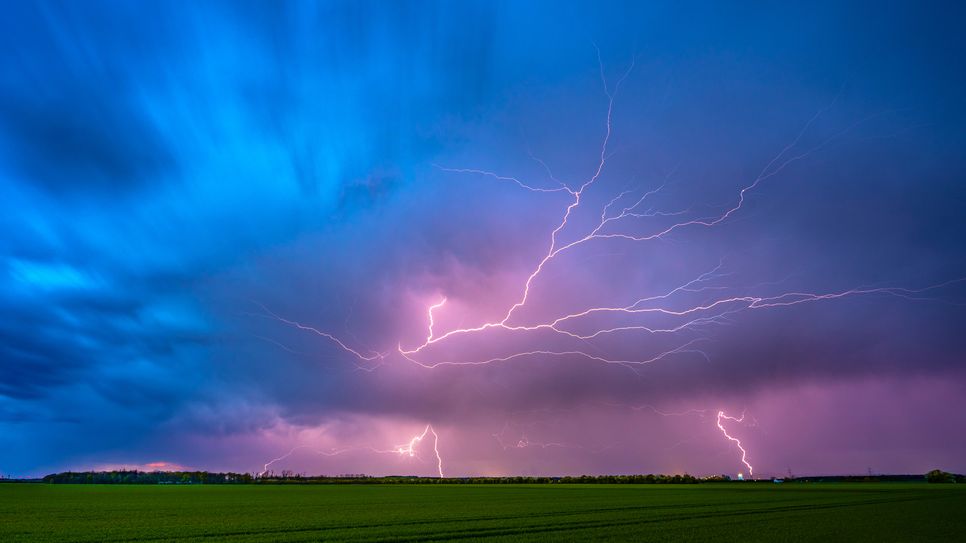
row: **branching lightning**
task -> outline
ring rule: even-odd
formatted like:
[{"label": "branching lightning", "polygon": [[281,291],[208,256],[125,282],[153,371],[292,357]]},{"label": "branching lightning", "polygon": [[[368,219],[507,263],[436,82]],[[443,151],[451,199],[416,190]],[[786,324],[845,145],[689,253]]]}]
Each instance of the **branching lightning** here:
[{"label": "branching lightning", "polygon": [[[565,183],[555,178],[545,162],[531,155],[544,169],[555,186],[545,187],[510,176],[481,169],[437,166],[443,172],[484,177],[534,193],[567,198],[559,219],[553,225],[544,249],[534,257],[535,264],[520,285],[519,296],[507,304],[500,317],[471,326],[440,330],[437,319],[447,309],[445,295],[426,309],[427,332],[421,343],[405,339],[394,341],[395,349],[380,351],[352,346],[331,333],[278,315],[263,306],[264,315],[288,326],[320,336],[349,354],[360,369],[369,371],[391,357],[428,369],[444,366],[478,366],[510,362],[528,358],[563,358],[634,368],[686,354],[709,358],[698,346],[707,337],[676,337],[720,324],[739,312],[780,308],[856,296],[884,295],[914,300],[934,300],[924,293],[966,280],[958,279],[923,288],[860,287],[834,292],[790,291],[767,295],[729,295],[730,288],[716,282],[725,276],[721,265],[694,276],[664,293],[631,296],[626,304],[593,306],[535,321],[523,311],[531,301],[533,289],[546,270],[569,252],[602,239],[638,243],[662,240],[675,233],[698,228],[714,228],[743,211],[749,195],[794,164],[823,149],[867,119],[863,119],[804,150],[798,150],[803,139],[826,109],[820,110],[806,122],[796,136],[766,163],[757,175],[738,188],[731,203],[718,213],[698,215],[691,209],[655,210],[650,201],[666,187],[667,181],[645,192],[621,191],[603,205],[590,227],[575,233],[572,220],[606,170],[614,127],[614,107],[620,89],[634,68],[633,61],[612,86],[605,76],[603,62],[599,62],[601,79],[607,102],[603,136],[592,173],[581,183]],[[541,343],[527,349],[476,359],[434,357],[434,347],[491,331],[548,336],[570,342],[567,348],[552,348]],[[636,358],[601,354],[599,350],[583,347],[591,341],[625,333],[670,336],[676,344]],[[389,452],[414,457],[416,446],[432,432],[439,474],[443,473],[436,432],[429,425],[408,443]],[[741,452],[741,460],[751,476],[754,472],[742,443],[725,430],[723,421],[743,422],[744,416],[735,419],[717,410],[717,427]],[[503,448],[546,447],[565,446],[555,442],[540,443],[529,440],[525,434],[515,441],[504,441],[506,428],[496,437]],[[600,318],[619,317],[632,322],[600,323]],[[647,229],[648,219],[662,219],[664,223]],[[688,300],[698,293],[705,297],[699,304]],[[266,468],[288,455],[284,455],[266,464]]]},{"label": "branching lightning", "polygon": [[[548,247],[522,284],[520,298],[508,306],[501,318],[469,327],[460,327],[437,333],[435,317],[448,300],[444,297],[427,308],[427,334],[421,343],[408,347],[399,342],[394,351],[403,359],[421,367],[488,365],[534,357],[564,357],[633,368],[662,360],[675,355],[690,354],[708,358],[707,354],[694,346],[704,338],[683,339],[678,345],[638,359],[615,358],[589,352],[578,347],[565,349],[535,348],[477,360],[457,360],[433,359],[430,352],[434,346],[466,336],[497,330],[516,333],[547,332],[579,343],[613,334],[635,332],[650,334],[675,334],[721,323],[726,318],[742,311],[783,307],[860,295],[888,295],[914,300],[930,298],[915,296],[965,279],[958,279],[919,289],[891,287],[855,288],[837,292],[786,292],[773,295],[724,296],[689,306],[674,308],[675,301],[680,295],[725,290],[729,287],[710,284],[725,274],[720,273],[721,265],[661,294],[642,297],[624,306],[597,306],[531,323],[518,322],[517,313],[530,302],[532,287],[542,274],[560,255],[596,240],[615,239],[636,242],[660,240],[677,231],[697,227],[711,228],[722,223],[743,209],[749,193],[793,164],[822,149],[867,119],[863,119],[803,151],[794,152],[804,136],[827,108],[820,110],[807,121],[792,141],[786,145],[765,165],[757,176],[738,190],[733,204],[715,215],[678,220],[645,234],[616,229],[631,220],[655,217],[677,217],[689,214],[691,210],[663,211],[643,208],[649,199],[666,187],[666,182],[632,199],[627,198],[633,191],[622,191],[602,207],[597,223],[587,232],[568,242],[561,242],[561,235],[568,228],[570,219],[606,169],[609,145],[612,137],[615,100],[624,82],[634,68],[633,61],[612,87],[607,81],[598,52],[601,79],[607,102],[604,134],[595,168],[591,175],[575,189],[556,179],[545,162],[535,157],[558,187],[542,188],[514,177],[474,168],[451,168],[438,166],[442,171],[482,176],[509,183],[534,193],[564,193],[570,198],[559,221],[550,233]],[[361,363],[380,363],[394,352],[354,348],[333,334],[299,322],[281,317],[262,306],[266,316],[292,327],[315,334],[329,340]],[[623,324],[619,326],[593,326],[588,317],[606,315],[644,318],[655,316],[680,320],[673,324]],[[370,372],[374,367],[356,364],[359,368]]]},{"label": "branching lightning", "polygon": [[421,434],[415,436],[404,446],[397,446],[395,452],[401,455],[407,455],[411,457],[416,456],[416,447],[430,432],[433,436],[433,448],[437,463],[437,468],[440,479],[444,477],[442,465],[442,458],[439,451],[439,439],[438,435],[431,425],[427,425]]},{"label": "branching lightning", "polygon": [[430,433],[433,438],[433,452],[435,457],[437,472],[440,478],[444,478],[443,469],[443,462],[439,447],[439,437],[432,425],[426,425],[422,432],[413,436],[408,442],[388,449],[382,449],[367,445],[353,446],[341,448],[325,449],[319,449],[306,445],[297,445],[284,454],[270,460],[264,464],[262,472],[258,475],[265,476],[270,470],[272,465],[287,459],[300,450],[309,450],[318,455],[329,457],[337,456],[353,452],[366,452],[378,454],[391,454],[406,457],[419,458],[418,449],[420,444]]},{"label": "branching lightning", "polygon": [[730,435],[722,424],[722,420],[728,420],[740,423],[744,421],[745,413],[737,418],[726,415],[724,411],[718,410],[716,421],[717,426],[726,439],[734,443],[741,453],[741,461],[747,468],[751,478],[754,474],[752,465],[747,461],[747,453],[740,440]]}]

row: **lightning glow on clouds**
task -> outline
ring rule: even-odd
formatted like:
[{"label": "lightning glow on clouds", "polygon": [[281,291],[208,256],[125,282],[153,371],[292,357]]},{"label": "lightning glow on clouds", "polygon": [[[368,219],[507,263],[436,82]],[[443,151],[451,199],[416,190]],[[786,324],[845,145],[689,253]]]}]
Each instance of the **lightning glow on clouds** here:
[{"label": "lightning glow on clouds", "polygon": [[0,28],[9,58],[0,64],[0,379],[0,473],[25,474],[99,466],[183,466],[253,472],[467,475],[686,472],[697,474],[815,472],[884,471],[965,470],[966,442],[941,430],[963,424],[966,383],[961,329],[966,292],[964,127],[958,104],[966,90],[957,17],[916,6],[872,14],[851,5],[696,10],[615,2],[556,5],[418,1],[396,5],[318,2],[277,5],[85,6],[54,2],[9,7]]},{"label": "lightning glow on clouds", "polygon": [[[708,359],[708,355],[693,346],[704,338],[682,340],[672,348],[642,359],[621,359],[598,355],[584,350],[554,350],[548,347],[538,347],[480,360],[419,360],[420,355],[437,344],[471,334],[481,334],[499,329],[510,332],[530,332],[549,331],[585,346],[588,340],[623,332],[643,332],[647,334],[673,334],[723,323],[724,319],[746,310],[776,308],[853,296],[879,294],[920,301],[943,301],[925,294],[965,281],[962,277],[919,289],[899,287],[853,288],[839,292],[819,293],[792,291],[769,295],[712,297],[698,305],[674,307],[674,295],[681,292],[693,293],[712,288],[717,293],[730,287],[715,279],[722,279],[721,266],[703,273],[663,294],[649,295],[619,307],[599,306],[529,324],[511,324],[515,313],[526,307],[532,287],[546,267],[563,252],[594,240],[614,238],[632,242],[657,241],[677,230],[692,227],[714,227],[740,212],[748,193],[795,162],[807,158],[848,131],[842,130],[803,152],[795,149],[810,127],[820,118],[821,111],[807,122],[792,142],[783,147],[763,168],[757,177],[738,191],[734,204],[717,214],[709,217],[676,219],[669,225],[659,226],[654,233],[611,232],[624,219],[688,215],[684,212],[671,212],[649,209],[644,213],[640,207],[663,186],[626,198],[633,191],[624,191],[610,199],[600,211],[600,219],[588,234],[578,234],[574,241],[561,243],[558,238],[567,230],[569,217],[580,207],[582,197],[604,173],[614,126],[613,111],[618,90],[633,68],[633,62],[610,89],[598,51],[603,90],[607,100],[604,134],[596,167],[591,175],[575,190],[563,183],[560,188],[544,189],[518,179],[483,170],[463,168],[440,168],[447,172],[476,174],[502,181],[511,181],[520,188],[533,192],[566,192],[572,198],[556,227],[550,233],[549,248],[525,281],[520,299],[510,305],[502,319],[464,328],[455,328],[437,335],[435,314],[442,311],[447,300],[446,296],[426,309],[428,331],[425,341],[411,348],[396,347],[398,354],[405,360],[427,369],[443,366],[472,366],[508,362],[533,357],[566,357],[632,368],[661,361],[672,356],[693,353]],[[582,319],[589,316],[613,313],[634,316],[655,316],[681,319],[663,327],[650,324],[604,325],[577,333]],[[360,352],[332,334],[279,316],[267,310],[269,315],[280,322],[325,338],[362,363],[386,359],[391,353]],[[722,419],[742,423],[745,417],[731,417],[718,410],[715,424],[726,439],[734,443],[741,454],[740,460],[752,477],[754,472],[741,441],[730,435],[722,424]],[[541,447],[562,447],[561,442],[533,443]],[[525,435],[516,444],[517,448],[531,446]],[[413,442],[419,442],[432,427],[428,426]],[[619,212],[611,212],[625,200],[629,200]],[[412,441],[407,449],[412,456]]]}]

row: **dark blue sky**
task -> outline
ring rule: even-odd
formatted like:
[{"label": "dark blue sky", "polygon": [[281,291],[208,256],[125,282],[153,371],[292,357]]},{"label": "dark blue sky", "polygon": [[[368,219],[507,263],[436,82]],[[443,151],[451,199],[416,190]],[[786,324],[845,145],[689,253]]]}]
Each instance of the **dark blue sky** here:
[{"label": "dark blue sky", "polygon": [[[0,472],[14,474],[158,462],[201,468],[253,471],[293,447],[385,447],[432,423],[453,473],[714,472],[740,467],[708,415],[667,419],[645,411],[746,410],[757,422],[736,425],[763,472],[810,471],[965,469],[964,420],[966,283],[948,281],[966,277],[966,47],[957,3],[803,4],[496,2],[20,3],[4,6],[0,26],[0,349]],[[485,169],[542,188],[578,188],[598,170],[611,92],[614,100],[605,164],[558,237],[565,244],[593,230],[605,208],[616,212],[648,191],[663,188],[604,233],[671,233],[651,241],[598,238],[552,260],[511,324],[529,327],[593,307],[619,307],[672,290],[713,269],[711,280],[662,300],[660,313],[574,322],[573,334],[645,324],[652,332],[616,331],[591,338],[491,329],[434,344],[413,363],[399,353],[427,338],[427,307],[440,301],[436,333],[501,321],[538,265],[573,194],[534,192],[491,177],[449,169]],[[296,454],[288,468],[317,472],[434,470],[391,457],[349,453],[336,459]],[[727,299],[850,292],[850,296],[765,309],[738,299],[695,312],[705,319],[668,333],[670,314]],[[508,451],[493,434],[567,446]],[[422,367],[443,361],[474,362],[534,351],[542,352],[486,365]],[[737,199],[777,155],[782,168]],[[741,207],[713,227],[674,224],[719,217],[741,201]],[[672,352],[649,365],[600,364],[598,359],[641,361]]]}]

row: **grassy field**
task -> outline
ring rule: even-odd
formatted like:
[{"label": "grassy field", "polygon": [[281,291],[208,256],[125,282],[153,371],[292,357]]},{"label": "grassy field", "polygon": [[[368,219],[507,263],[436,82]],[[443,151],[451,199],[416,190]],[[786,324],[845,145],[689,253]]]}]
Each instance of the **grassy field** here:
[{"label": "grassy field", "polygon": [[448,485],[164,486],[0,484],[0,541],[7,543],[26,541],[308,541],[331,540],[376,541],[414,541],[455,539],[587,541],[656,540],[727,541],[957,541],[966,539],[966,485],[944,485],[871,483],[811,484],[601,485]]}]

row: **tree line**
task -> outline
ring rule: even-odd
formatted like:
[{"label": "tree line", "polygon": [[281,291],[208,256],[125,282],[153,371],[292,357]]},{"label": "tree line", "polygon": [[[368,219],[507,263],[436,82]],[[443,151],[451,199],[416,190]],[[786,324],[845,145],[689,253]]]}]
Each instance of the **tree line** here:
[{"label": "tree line", "polygon": [[147,472],[135,470],[117,470],[109,471],[65,472],[47,475],[41,480],[46,483],[61,484],[248,484],[254,482],[259,478],[250,474],[236,473],[218,473],[203,471],[159,471]]},{"label": "tree line", "polygon": [[286,472],[279,474],[271,473],[259,475],[245,473],[194,471],[161,471],[147,472],[134,470],[63,472],[45,476],[41,481],[53,484],[555,484],[689,484],[731,480],[725,476],[698,478],[687,474],[679,475],[619,475],[563,477],[530,477],[526,476],[504,477],[466,477],[448,478],[405,476],[372,477],[363,475],[335,476],[308,476]]},{"label": "tree line", "polygon": [[[363,475],[319,476],[308,476],[291,472],[257,474],[225,472],[189,471],[160,471],[117,470],[107,471],[65,472],[44,476],[42,482],[56,484],[689,484],[727,482],[732,480],[726,475],[699,478],[688,474],[670,475],[659,474],[544,477],[516,476],[512,477],[465,477],[447,478],[408,476],[375,477]],[[787,482],[873,482],[927,481],[933,483],[966,483],[966,476],[934,470],[924,476],[916,475],[844,476],[785,478]]]}]

